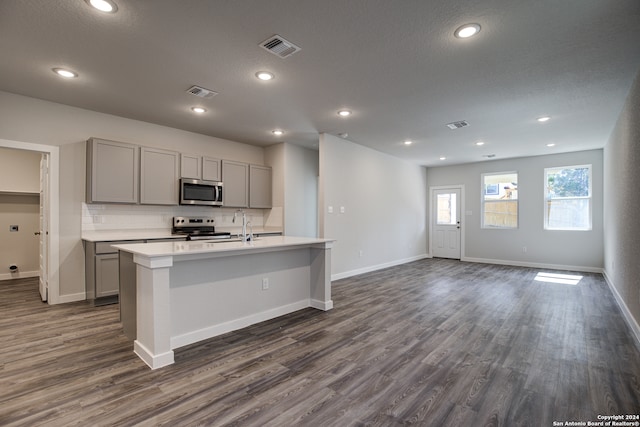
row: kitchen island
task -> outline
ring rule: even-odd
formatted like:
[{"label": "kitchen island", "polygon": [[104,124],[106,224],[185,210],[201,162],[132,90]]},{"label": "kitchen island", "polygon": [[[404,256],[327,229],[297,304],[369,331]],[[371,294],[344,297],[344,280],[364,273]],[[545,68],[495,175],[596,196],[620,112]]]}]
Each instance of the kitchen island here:
[{"label": "kitchen island", "polygon": [[[112,246],[120,251],[121,267],[121,316],[124,324],[127,318],[135,318],[134,351],[152,370],[174,363],[174,349],[308,307],[328,311],[334,306],[331,297],[331,248],[334,240],[310,238],[278,236],[261,238],[251,242],[229,242],[190,241],[126,244]],[[126,275],[135,276],[135,280],[122,280]]]}]

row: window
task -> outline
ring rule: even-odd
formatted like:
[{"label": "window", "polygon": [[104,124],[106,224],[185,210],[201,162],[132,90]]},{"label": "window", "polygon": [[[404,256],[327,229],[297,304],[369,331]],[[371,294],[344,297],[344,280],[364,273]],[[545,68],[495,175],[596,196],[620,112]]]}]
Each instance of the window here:
[{"label": "window", "polygon": [[591,211],[592,186],[591,181],[591,165],[550,168],[545,168],[545,208],[544,217],[545,221],[544,228],[550,230],[592,230]]},{"label": "window", "polygon": [[517,172],[503,172],[505,173],[482,174],[482,228],[488,228],[514,229],[518,227],[518,176]]},{"label": "window", "polygon": [[436,208],[437,210],[436,225],[455,225],[458,221],[456,217],[457,210],[457,206],[456,193],[451,193],[449,194],[437,194],[437,204]]}]

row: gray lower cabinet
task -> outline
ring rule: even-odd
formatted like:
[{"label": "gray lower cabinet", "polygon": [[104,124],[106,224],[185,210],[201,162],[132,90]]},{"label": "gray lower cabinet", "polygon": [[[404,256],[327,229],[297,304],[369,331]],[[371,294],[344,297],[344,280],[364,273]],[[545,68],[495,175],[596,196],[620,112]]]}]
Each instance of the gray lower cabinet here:
[{"label": "gray lower cabinet", "polygon": [[222,160],[222,180],[224,185],[223,194],[223,203],[225,207],[245,208],[249,207],[249,165],[246,163],[224,160]]},{"label": "gray lower cabinet", "polygon": [[115,244],[136,243],[144,243],[144,239],[135,241],[121,241],[93,242],[85,241],[85,282],[87,299],[96,305],[101,305],[114,303],[118,302],[119,284],[119,272],[118,251],[110,246]]},{"label": "gray lower cabinet", "polygon": [[138,203],[139,173],[139,158],[140,148],[135,145],[94,138],[87,140],[87,170],[86,203],[123,203],[134,204]]}]

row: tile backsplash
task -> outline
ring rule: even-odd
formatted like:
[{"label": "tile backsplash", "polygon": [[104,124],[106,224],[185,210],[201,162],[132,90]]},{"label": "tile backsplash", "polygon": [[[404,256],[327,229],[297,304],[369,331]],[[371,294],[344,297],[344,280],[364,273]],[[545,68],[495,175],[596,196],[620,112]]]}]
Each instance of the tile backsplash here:
[{"label": "tile backsplash", "polygon": [[[216,227],[235,227],[232,221],[236,208],[213,208],[194,206],[162,206],[140,205],[94,204],[82,203],[82,231],[99,231],[133,229],[165,229],[170,230],[172,226],[172,217],[177,216],[214,216]],[[270,212],[260,209],[245,209],[249,221],[256,227],[264,227],[264,216]]]}]

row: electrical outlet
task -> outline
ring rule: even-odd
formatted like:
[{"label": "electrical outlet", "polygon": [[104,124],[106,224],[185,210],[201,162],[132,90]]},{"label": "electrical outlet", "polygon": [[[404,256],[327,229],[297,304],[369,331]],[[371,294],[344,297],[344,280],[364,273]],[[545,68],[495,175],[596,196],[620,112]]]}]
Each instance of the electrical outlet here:
[{"label": "electrical outlet", "polygon": [[522,252],[525,253],[527,252],[527,247],[525,246],[522,247]]},{"label": "electrical outlet", "polygon": [[345,208],[344,206],[340,206],[340,213],[343,214],[345,213]]},{"label": "electrical outlet", "polygon": [[333,206],[328,206],[328,210],[327,208],[329,214],[332,214],[333,212]]},{"label": "electrical outlet", "polygon": [[363,251],[361,250],[359,250],[359,257],[362,257],[363,255]]},{"label": "electrical outlet", "polygon": [[267,278],[262,278],[262,290],[268,290],[269,288],[269,279]]}]

